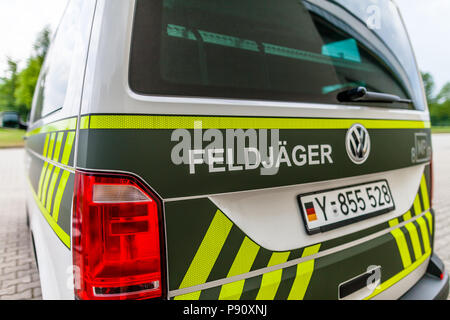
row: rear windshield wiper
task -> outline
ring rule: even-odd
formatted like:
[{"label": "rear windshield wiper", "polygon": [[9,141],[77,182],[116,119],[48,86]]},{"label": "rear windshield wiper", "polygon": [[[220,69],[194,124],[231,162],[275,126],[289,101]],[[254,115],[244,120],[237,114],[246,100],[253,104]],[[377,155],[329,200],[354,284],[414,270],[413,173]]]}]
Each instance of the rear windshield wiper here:
[{"label": "rear windshield wiper", "polygon": [[357,101],[367,102],[380,103],[378,102],[387,103],[399,103],[412,104],[412,100],[407,99],[403,99],[398,96],[392,94],[373,92],[368,91],[365,87],[357,87],[339,93],[336,98],[341,102],[359,102]]}]

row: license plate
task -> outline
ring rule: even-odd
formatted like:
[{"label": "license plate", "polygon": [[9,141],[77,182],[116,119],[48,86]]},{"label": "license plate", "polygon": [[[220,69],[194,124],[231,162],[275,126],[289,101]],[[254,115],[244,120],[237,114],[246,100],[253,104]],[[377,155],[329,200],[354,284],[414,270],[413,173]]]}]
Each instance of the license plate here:
[{"label": "license plate", "polygon": [[324,232],[349,224],[389,212],[395,209],[394,201],[387,180],[382,180],[364,184],[350,186],[342,188],[325,190],[307,194],[299,195],[298,199],[302,215],[308,234],[314,234],[320,232]]}]

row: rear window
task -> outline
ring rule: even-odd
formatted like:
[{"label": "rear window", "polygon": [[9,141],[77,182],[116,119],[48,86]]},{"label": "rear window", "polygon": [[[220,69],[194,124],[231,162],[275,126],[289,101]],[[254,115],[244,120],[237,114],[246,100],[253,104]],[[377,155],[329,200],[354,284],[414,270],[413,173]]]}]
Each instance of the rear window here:
[{"label": "rear window", "polygon": [[[417,109],[424,109],[420,78],[410,44],[397,9],[390,0],[381,0],[371,9],[373,2],[369,0],[352,1],[254,0],[137,0],[131,49],[129,81],[131,89],[139,94],[274,100],[338,104],[337,93],[353,87],[363,86],[372,91],[398,95],[404,99],[412,99]],[[394,107],[409,108],[404,104],[399,104]]]}]

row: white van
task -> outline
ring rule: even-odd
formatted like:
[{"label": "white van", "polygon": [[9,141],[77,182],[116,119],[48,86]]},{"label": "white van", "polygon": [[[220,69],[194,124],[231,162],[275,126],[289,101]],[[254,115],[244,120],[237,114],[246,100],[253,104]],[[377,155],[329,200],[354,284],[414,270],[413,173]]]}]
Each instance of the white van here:
[{"label": "white van", "polygon": [[400,15],[394,1],[306,0],[101,0],[93,1],[71,0],[54,38],[37,85],[27,137],[26,156],[29,185],[27,204],[44,299],[260,299],[442,299],[448,295],[448,277],[439,258],[433,252],[435,221],[432,206],[432,170],[430,120],[419,71]]}]

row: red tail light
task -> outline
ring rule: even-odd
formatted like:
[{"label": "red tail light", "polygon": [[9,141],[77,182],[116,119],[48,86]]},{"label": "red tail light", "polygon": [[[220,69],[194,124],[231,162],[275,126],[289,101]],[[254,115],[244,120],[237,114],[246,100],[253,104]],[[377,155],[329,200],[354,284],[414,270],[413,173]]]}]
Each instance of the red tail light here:
[{"label": "red tail light", "polygon": [[76,297],[80,299],[142,299],[162,297],[164,289],[162,260],[162,248],[161,205],[157,197],[133,176],[97,174],[76,171],[72,243],[73,249],[75,287]]}]

